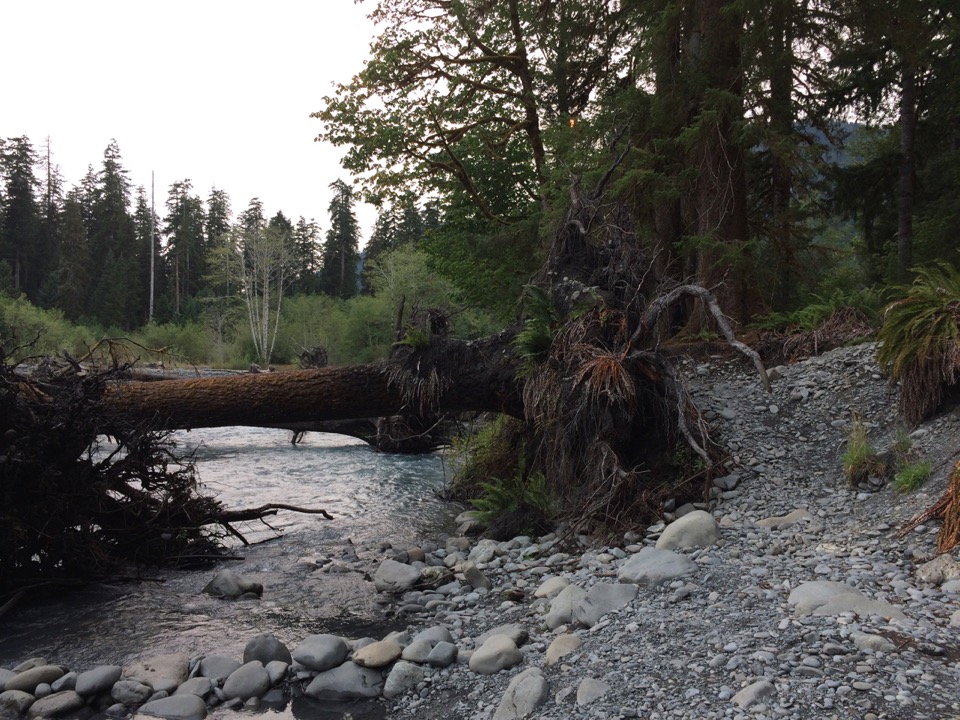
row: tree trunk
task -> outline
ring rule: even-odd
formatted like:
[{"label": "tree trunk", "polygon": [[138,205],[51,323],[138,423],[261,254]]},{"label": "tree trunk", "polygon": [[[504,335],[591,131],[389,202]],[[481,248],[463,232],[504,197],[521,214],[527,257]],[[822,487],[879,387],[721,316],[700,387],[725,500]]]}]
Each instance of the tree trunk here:
[{"label": "tree trunk", "polygon": [[[311,429],[316,423],[407,414],[418,415],[428,409],[436,414],[476,411],[498,412],[523,417],[521,387],[516,378],[517,363],[511,352],[504,352],[513,336],[504,333],[479,341],[434,340],[436,346],[421,355],[415,369],[396,362],[278,373],[263,373],[157,382],[120,382],[108,386],[103,397],[109,413],[121,423],[149,423],[166,429],[212,427],[238,425]],[[415,373],[398,380],[397,369]]]},{"label": "tree trunk", "polygon": [[903,283],[909,282],[912,263],[913,237],[913,218],[915,167],[915,140],[917,121],[918,92],[915,67],[906,60],[902,62],[901,75],[901,93],[899,118],[900,130],[900,150],[898,192],[897,270],[897,281]]}]

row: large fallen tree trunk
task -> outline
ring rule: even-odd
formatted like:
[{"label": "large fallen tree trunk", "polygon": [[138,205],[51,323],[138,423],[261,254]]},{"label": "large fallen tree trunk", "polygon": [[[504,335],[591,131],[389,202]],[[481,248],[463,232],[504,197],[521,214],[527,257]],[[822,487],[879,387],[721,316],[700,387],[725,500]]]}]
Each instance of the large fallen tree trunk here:
[{"label": "large fallen tree trunk", "polygon": [[491,411],[523,417],[522,388],[517,378],[517,360],[508,350],[510,335],[505,333],[472,343],[437,337],[429,355],[443,358],[444,373],[428,372],[422,377],[398,372],[402,361],[278,373],[264,373],[155,382],[116,382],[106,386],[104,398],[107,411],[120,423],[149,422],[161,429],[213,427],[235,425],[290,428],[298,430],[321,429],[324,422],[386,416]]}]

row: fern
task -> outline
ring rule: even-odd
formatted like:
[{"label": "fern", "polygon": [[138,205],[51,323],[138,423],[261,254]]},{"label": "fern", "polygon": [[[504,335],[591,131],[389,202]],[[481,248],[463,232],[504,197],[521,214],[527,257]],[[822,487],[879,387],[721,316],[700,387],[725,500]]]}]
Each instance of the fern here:
[{"label": "fern", "polygon": [[942,261],[934,266],[916,269],[917,277],[912,285],[901,289],[906,296],[889,304],[885,310],[883,324],[878,335],[881,345],[877,353],[878,364],[896,381],[901,381],[900,409],[908,423],[915,424],[934,412],[939,405],[944,389],[956,383],[960,374],[960,272]]},{"label": "fern", "polygon": [[545,358],[553,342],[554,331],[560,319],[550,294],[542,288],[532,285],[526,285],[523,296],[526,312],[523,327],[514,339],[513,344],[522,361],[521,375],[529,375],[537,363]]}]

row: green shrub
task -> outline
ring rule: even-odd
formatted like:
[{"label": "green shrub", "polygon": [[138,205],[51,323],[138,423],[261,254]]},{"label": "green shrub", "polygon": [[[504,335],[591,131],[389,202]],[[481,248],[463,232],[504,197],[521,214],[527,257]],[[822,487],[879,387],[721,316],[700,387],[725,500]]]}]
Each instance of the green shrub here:
[{"label": "green shrub", "polygon": [[61,311],[41,309],[33,305],[24,297],[13,298],[0,296],[0,342],[3,342],[6,352],[11,352],[16,346],[22,348],[14,354],[13,360],[19,360],[27,356],[53,355],[66,351],[75,357],[82,356],[99,335],[89,328],[74,325],[67,320]]},{"label": "green shrub", "polygon": [[906,493],[912,492],[920,488],[930,477],[932,472],[930,463],[926,460],[905,465],[898,470],[895,475],[894,480],[895,487],[899,492]]},{"label": "green shrub", "polygon": [[878,365],[890,375],[892,380],[900,382],[900,411],[907,423],[914,426],[937,410],[945,390],[960,381],[960,272],[944,262],[934,266],[916,269],[917,277],[912,285],[900,290],[905,296],[889,304],[885,310],[878,337],[881,342],[877,354]]},{"label": "green shrub", "polygon": [[847,447],[842,460],[844,476],[851,487],[855,487],[872,476],[883,476],[887,474],[887,465],[877,452],[869,440],[866,428],[860,418],[855,415],[847,440]]}]

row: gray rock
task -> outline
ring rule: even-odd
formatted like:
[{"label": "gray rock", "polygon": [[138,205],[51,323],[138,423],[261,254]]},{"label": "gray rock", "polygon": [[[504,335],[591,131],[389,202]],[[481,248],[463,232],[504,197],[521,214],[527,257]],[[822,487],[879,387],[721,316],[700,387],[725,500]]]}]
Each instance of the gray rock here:
[{"label": "gray rock", "polygon": [[223,694],[227,700],[240,699],[245,701],[251,698],[262,696],[270,687],[269,677],[262,663],[258,659],[246,663],[232,673],[223,684]]},{"label": "gray rock", "polygon": [[5,668],[0,668],[0,691],[4,690],[6,680],[15,676],[17,674],[13,671]]},{"label": "gray rock", "polygon": [[474,652],[469,661],[469,668],[474,672],[484,675],[491,675],[503,669],[515,666],[523,661],[523,656],[512,639],[505,635],[496,635],[489,638]]},{"label": "gray rock", "polygon": [[566,587],[555,596],[551,602],[549,611],[544,620],[548,629],[555,629],[572,621],[575,608],[581,604],[586,596],[586,591],[576,585],[571,584]]},{"label": "gray rock", "polygon": [[803,520],[811,518],[810,513],[804,509],[797,509],[785,515],[765,518],[757,521],[757,526],[768,528],[774,530],[780,530],[788,528]]},{"label": "gray rock", "polygon": [[22,662],[12,668],[13,673],[17,674],[36,667],[45,666],[51,664],[41,657],[33,657]]},{"label": "gray rock", "polygon": [[83,707],[85,702],[82,696],[75,691],[69,690],[53,694],[32,703],[27,711],[27,718],[53,718],[73,712]]},{"label": "gray rock", "polygon": [[228,599],[236,599],[248,593],[261,597],[264,589],[260,583],[244,576],[239,575],[228,569],[224,569],[219,571],[211,581],[203,588],[202,592],[216,597]]},{"label": "gray rock", "polygon": [[77,677],[76,683],[74,689],[79,693],[86,696],[95,695],[110,689],[121,677],[122,667],[117,665],[111,665],[107,666],[100,666],[88,671],[80,673]]},{"label": "gray rock", "polygon": [[377,592],[386,592],[397,593],[408,589],[417,583],[421,574],[415,567],[401,563],[391,559],[385,559],[374,574],[374,582]]},{"label": "gray rock", "polygon": [[271,633],[264,633],[252,638],[244,648],[243,659],[244,664],[257,659],[266,667],[271,661],[281,661],[288,665],[292,664],[292,657],[288,648]]},{"label": "gray rock", "polygon": [[516,720],[529,716],[546,701],[549,695],[549,686],[540,668],[532,667],[520,673],[511,680],[494,715],[492,720]]},{"label": "gray rock", "polygon": [[0,708],[7,708],[19,714],[25,713],[36,699],[32,694],[18,690],[7,690],[0,693]]},{"label": "gray rock", "polygon": [[947,582],[960,579],[960,562],[949,554],[942,554],[934,559],[919,566],[916,571],[916,577],[921,582],[933,585],[940,585]]},{"label": "gray rock", "polygon": [[452,643],[441,641],[436,644],[427,657],[427,663],[433,667],[444,668],[449,666],[456,662],[458,654],[458,647]]},{"label": "gray rock", "polygon": [[157,656],[145,660],[132,663],[124,668],[123,675],[127,678],[134,678],[151,686],[154,691],[163,691],[172,692],[187,679],[189,670],[189,656],[177,653]]},{"label": "gray rock", "polygon": [[697,571],[697,565],[687,557],[669,550],[645,547],[626,561],[620,568],[618,574],[618,582],[649,586],[656,586],[677,578],[693,574]]},{"label": "gray rock", "polygon": [[406,661],[416,663],[426,663],[432,650],[436,643],[428,639],[419,639],[412,642],[401,652],[401,658]]},{"label": "gray rock", "polygon": [[33,694],[37,687],[42,683],[51,683],[57,680],[65,674],[63,667],[52,665],[42,665],[19,672],[13,677],[9,678],[5,683],[4,690],[18,690]]},{"label": "gray rock", "polygon": [[135,680],[124,679],[115,683],[111,689],[111,695],[112,699],[119,703],[126,705],[139,705],[145,702],[152,696],[154,691],[150,686]]},{"label": "gray rock", "polygon": [[665,529],[656,543],[656,548],[668,550],[703,547],[715,544],[721,537],[720,531],[716,521],[710,513],[702,510],[694,510],[668,525]]},{"label": "gray rock", "polygon": [[437,625],[423,630],[414,635],[413,642],[424,640],[431,642],[431,648],[438,642],[454,642],[454,639],[449,630],[445,627]]},{"label": "gray rock", "polygon": [[424,671],[420,666],[400,659],[391,669],[384,684],[383,695],[386,699],[392,699],[417,686],[424,678]]},{"label": "gray rock", "polygon": [[199,665],[199,675],[208,678],[221,680],[227,677],[242,665],[242,663],[231,657],[223,655],[208,655],[202,659]]},{"label": "gray rock", "polygon": [[350,650],[346,642],[340,637],[327,634],[310,635],[303,640],[293,652],[292,657],[300,664],[310,669],[322,672],[338,666],[345,660]]},{"label": "gray rock", "polygon": [[68,672],[52,683],[51,684],[51,689],[55,692],[60,692],[66,690],[75,690],[78,673],[74,672]]},{"label": "gray rock", "polygon": [[466,583],[476,589],[484,588],[489,590],[492,586],[492,583],[488,577],[481,572],[473,561],[468,560],[462,563],[461,568]]},{"label": "gray rock", "polygon": [[486,640],[495,635],[504,635],[510,638],[519,647],[525,644],[529,638],[528,630],[524,626],[517,623],[511,623],[509,624],[497,626],[479,635],[475,640],[477,646],[482,645]]},{"label": "gray rock", "polygon": [[570,581],[564,577],[557,576],[548,579],[543,582],[534,593],[534,596],[538,598],[553,598],[558,594],[566,587],[570,585]]},{"label": "gray rock", "polygon": [[788,603],[795,606],[795,612],[798,616],[809,615],[838,615],[845,612],[853,612],[863,616],[878,615],[890,618],[905,619],[904,613],[898,608],[885,602],[868,599],[858,590],[844,583],[822,580],[804,583],[793,590],[788,597]]},{"label": "gray rock", "polygon": [[573,619],[587,627],[593,627],[604,616],[611,612],[621,609],[630,603],[637,595],[639,591],[638,586],[631,584],[598,583],[589,590],[584,598],[573,610]]},{"label": "gray rock", "polygon": [[207,708],[205,702],[196,695],[186,694],[182,695],[175,695],[150,701],[140,707],[139,713],[165,718],[169,720],[203,720],[207,714]]},{"label": "gray rock", "polygon": [[265,666],[270,682],[271,687],[276,685],[284,680],[289,670],[290,664],[279,660],[269,661]]},{"label": "gray rock", "polygon": [[582,639],[575,635],[567,633],[559,636],[553,640],[546,653],[545,660],[547,666],[553,666],[564,657],[580,649],[583,645]]},{"label": "gray rock", "polygon": [[34,696],[38,699],[46,697],[54,693],[53,692],[51,685],[47,683],[40,683],[36,688],[34,692]]},{"label": "gray rock", "polygon": [[576,697],[576,705],[583,706],[595,701],[605,695],[612,688],[608,684],[602,681],[591,678],[584,678],[578,686]]},{"label": "gray rock", "polygon": [[382,674],[379,670],[361,667],[351,662],[347,662],[336,668],[319,673],[308,686],[305,692],[308,696],[319,699],[338,700],[349,700],[378,697],[383,688],[384,682]]},{"label": "gray rock", "polygon": [[478,542],[476,546],[469,552],[467,559],[476,563],[489,563],[496,555],[499,547],[499,543],[491,539],[485,539]]},{"label": "gray rock", "polygon": [[775,693],[775,687],[768,681],[764,680],[760,680],[744,688],[733,696],[732,701],[741,708],[745,709],[766,699],[772,697]]},{"label": "gray rock", "polygon": [[862,651],[867,650],[875,652],[891,652],[896,650],[895,644],[888,639],[882,636],[860,632],[853,632],[851,636],[857,648]]},{"label": "gray rock", "polygon": [[210,678],[204,677],[196,677],[189,679],[178,687],[173,695],[191,694],[195,695],[205,700],[213,690],[213,685]]},{"label": "gray rock", "polygon": [[374,642],[354,652],[351,660],[358,665],[369,668],[379,668],[387,666],[400,658],[402,650],[400,646],[395,642],[391,640],[381,640],[383,641]]}]

